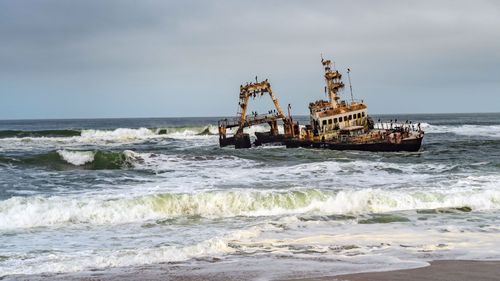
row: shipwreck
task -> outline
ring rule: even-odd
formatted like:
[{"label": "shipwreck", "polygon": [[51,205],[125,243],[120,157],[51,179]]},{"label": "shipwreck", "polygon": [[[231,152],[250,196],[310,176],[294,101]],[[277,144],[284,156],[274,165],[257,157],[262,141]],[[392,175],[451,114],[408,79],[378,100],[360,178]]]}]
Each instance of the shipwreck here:
[{"label": "shipwreck", "polygon": [[[415,124],[411,121],[400,122],[395,121],[375,123],[368,113],[368,105],[362,100],[355,100],[352,94],[352,87],[350,81],[350,69],[347,69],[350,89],[350,101],[340,99],[339,92],[346,87],[342,80],[342,74],[333,66],[332,61],[321,58],[321,62],[324,69],[325,90],[328,100],[317,100],[309,104],[309,124],[301,125],[291,117],[289,104],[287,116],[283,111],[277,98],[274,94],[268,80],[251,82],[240,86],[237,118],[225,118],[218,122],[219,142],[221,147],[233,145],[237,148],[246,148],[268,144],[275,144],[284,145],[288,148],[316,148],[340,150],[389,151],[420,151],[424,133],[419,123]],[[249,113],[248,106],[250,98],[269,96],[272,100],[275,108],[265,114]],[[245,129],[260,124],[268,124],[270,129],[266,132],[255,132],[255,138],[253,142],[249,133],[245,133]]]}]

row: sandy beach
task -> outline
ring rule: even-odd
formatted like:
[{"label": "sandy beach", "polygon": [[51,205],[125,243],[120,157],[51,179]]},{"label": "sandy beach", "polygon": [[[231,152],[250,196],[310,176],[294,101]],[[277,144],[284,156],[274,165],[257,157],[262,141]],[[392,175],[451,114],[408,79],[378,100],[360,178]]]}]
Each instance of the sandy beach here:
[{"label": "sandy beach", "polygon": [[271,277],[268,273],[273,269],[265,268],[259,272],[238,268],[225,268],[215,264],[211,266],[207,265],[203,266],[165,265],[160,264],[140,267],[117,268],[100,271],[75,273],[14,276],[7,277],[5,280],[75,280],[98,281],[133,280],[149,280],[154,281],[159,280],[186,281],[217,280],[238,281],[242,280],[277,281],[399,281],[435,280],[440,281],[495,281],[500,280],[500,261],[478,261],[444,260],[431,262],[429,266],[417,268],[392,271],[371,272],[342,275],[320,276],[316,277],[295,279],[291,276],[284,278]]},{"label": "sandy beach", "polygon": [[315,278],[309,279],[301,279],[301,281],[324,280],[353,281],[415,281],[419,280],[454,281],[467,281],[471,280],[480,281],[489,281],[500,280],[500,261],[452,261],[447,260],[443,261],[432,261],[430,266],[413,269],[392,271],[363,273],[355,274],[343,275],[332,277]]}]

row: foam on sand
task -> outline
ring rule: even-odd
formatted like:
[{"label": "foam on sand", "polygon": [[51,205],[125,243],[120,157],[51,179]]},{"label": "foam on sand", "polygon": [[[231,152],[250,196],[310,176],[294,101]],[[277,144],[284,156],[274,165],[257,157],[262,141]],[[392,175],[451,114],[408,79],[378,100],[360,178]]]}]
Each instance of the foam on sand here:
[{"label": "foam on sand", "polygon": [[[135,249],[107,250],[97,250],[93,253],[85,253],[81,252],[76,255],[69,253],[63,254],[43,253],[34,258],[24,259],[21,261],[14,259],[0,264],[0,278],[5,275],[22,274],[35,274],[55,272],[73,272],[85,270],[91,268],[123,267],[144,264],[185,261],[194,258],[198,258],[208,256],[219,256],[234,253],[236,250],[228,246],[230,242],[236,239],[248,239],[256,236],[260,233],[258,228],[254,228],[248,230],[234,231],[221,237],[214,237],[200,242],[193,245],[180,246],[166,245],[158,247],[153,245],[150,247]],[[22,266],[18,265],[22,262]]]}]

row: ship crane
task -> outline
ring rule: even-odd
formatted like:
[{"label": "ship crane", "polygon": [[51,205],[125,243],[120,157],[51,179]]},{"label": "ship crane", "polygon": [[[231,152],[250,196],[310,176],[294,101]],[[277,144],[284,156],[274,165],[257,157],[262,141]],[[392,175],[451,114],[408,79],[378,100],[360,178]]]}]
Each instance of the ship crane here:
[{"label": "ship crane", "polygon": [[[236,148],[245,148],[251,146],[250,138],[249,135],[244,133],[244,128],[250,127],[255,125],[268,123],[271,128],[269,134],[275,136],[279,134],[278,129],[278,121],[282,120],[284,125],[285,131],[290,131],[291,126],[291,117],[285,115],[276,97],[273,93],[271,86],[267,79],[259,82],[249,83],[240,86],[239,103],[238,111],[236,119],[231,120],[225,119],[219,121],[219,138],[220,146],[235,145]],[[275,107],[275,113],[271,114],[263,114],[259,115],[255,114],[248,115],[248,109],[250,98],[255,98],[264,96],[265,95],[269,95]],[[227,130],[232,128],[237,128],[235,134],[231,137],[227,137]]]}]

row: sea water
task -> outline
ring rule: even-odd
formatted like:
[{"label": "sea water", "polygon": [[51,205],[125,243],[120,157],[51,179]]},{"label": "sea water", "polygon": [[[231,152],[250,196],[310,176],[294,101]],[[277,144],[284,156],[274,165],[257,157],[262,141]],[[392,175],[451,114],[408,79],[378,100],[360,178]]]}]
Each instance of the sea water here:
[{"label": "sea water", "polygon": [[[500,114],[437,114],[433,115],[374,116],[374,120],[409,119],[421,123],[425,136],[421,151],[416,153],[383,153],[305,149],[289,149],[273,146],[238,150],[218,147],[217,118],[191,118],[0,121],[0,276],[65,272],[74,273],[118,267],[132,267],[165,263],[194,264],[209,261],[215,264],[244,264],[247,270],[272,269],[271,276],[288,276],[295,266],[306,265],[295,269],[307,275],[378,270],[419,266],[436,259],[500,259]],[[248,133],[266,130],[265,126],[258,126]],[[307,117],[300,117],[299,122],[306,124]]]}]

